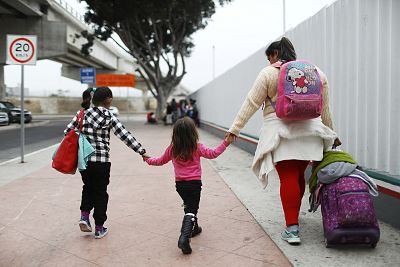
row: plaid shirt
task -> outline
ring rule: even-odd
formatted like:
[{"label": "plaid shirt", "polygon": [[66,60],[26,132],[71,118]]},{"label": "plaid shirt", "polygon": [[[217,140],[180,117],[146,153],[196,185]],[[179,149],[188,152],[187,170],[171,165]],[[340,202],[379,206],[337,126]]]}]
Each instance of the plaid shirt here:
[{"label": "plaid shirt", "polygon": [[[110,135],[110,130],[112,129],[115,135],[119,138],[129,147],[141,155],[145,154],[145,150],[142,146],[113,114],[110,113],[109,110],[103,107],[93,107],[85,110],[85,113],[82,128],[82,132],[95,149],[95,153],[89,159],[89,161],[100,162],[109,162],[109,153],[110,149],[109,145]],[[78,127],[78,122],[77,118],[80,111],[79,110],[75,116],[64,131],[64,135],[73,129]]]}]

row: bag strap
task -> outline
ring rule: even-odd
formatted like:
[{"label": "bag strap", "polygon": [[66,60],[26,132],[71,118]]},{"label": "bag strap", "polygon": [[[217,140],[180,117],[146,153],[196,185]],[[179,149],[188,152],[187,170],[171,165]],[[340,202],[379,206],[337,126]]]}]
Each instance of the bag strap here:
[{"label": "bag strap", "polygon": [[[280,61],[278,61],[272,64],[271,65],[271,66],[276,68],[279,69],[280,69],[280,68],[282,64],[282,62]],[[272,107],[276,110],[276,103],[272,101],[272,99],[268,96],[267,95],[267,99],[270,103]],[[264,102],[262,110],[263,109],[265,108],[265,102]]]},{"label": "bag strap", "polygon": [[270,65],[273,67],[280,69],[280,68],[282,64],[282,62],[280,61],[278,61]]},{"label": "bag strap", "polygon": [[77,120],[79,124],[79,131],[81,131],[83,126],[83,121],[85,112],[84,111],[86,110],[82,109],[81,109],[79,114],[78,115]]}]

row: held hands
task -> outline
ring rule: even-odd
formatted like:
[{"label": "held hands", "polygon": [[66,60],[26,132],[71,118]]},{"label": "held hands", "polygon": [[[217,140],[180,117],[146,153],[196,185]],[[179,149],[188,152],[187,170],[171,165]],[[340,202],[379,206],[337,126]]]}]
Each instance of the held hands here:
[{"label": "held hands", "polygon": [[237,136],[232,133],[228,132],[226,132],[224,137],[225,141],[229,143],[230,144],[234,142],[235,141],[236,141]]},{"label": "held hands", "polygon": [[142,155],[142,158],[145,163],[146,161],[146,160],[150,158],[150,155],[149,157],[146,153]]}]

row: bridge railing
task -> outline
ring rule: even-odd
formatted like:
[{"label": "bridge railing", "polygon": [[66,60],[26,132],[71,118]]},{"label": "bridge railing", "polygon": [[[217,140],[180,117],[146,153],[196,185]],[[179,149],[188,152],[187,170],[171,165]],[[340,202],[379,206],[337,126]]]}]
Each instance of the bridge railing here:
[{"label": "bridge railing", "polygon": [[80,21],[84,23],[85,23],[84,16],[67,2],[68,1],[62,0],[52,0],[57,3],[65,10],[74,17]]}]

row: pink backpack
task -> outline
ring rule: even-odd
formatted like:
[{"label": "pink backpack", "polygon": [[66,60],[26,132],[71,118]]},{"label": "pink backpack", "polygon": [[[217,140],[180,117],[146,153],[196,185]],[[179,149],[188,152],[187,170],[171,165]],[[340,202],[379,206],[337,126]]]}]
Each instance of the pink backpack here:
[{"label": "pink backpack", "polygon": [[271,65],[277,68],[280,68],[277,90],[277,98],[275,104],[268,96],[268,99],[275,110],[278,118],[288,120],[305,120],[319,117],[322,112],[322,82],[319,73],[314,65],[305,61],[291,61],[283,64],[279,61]]}]

